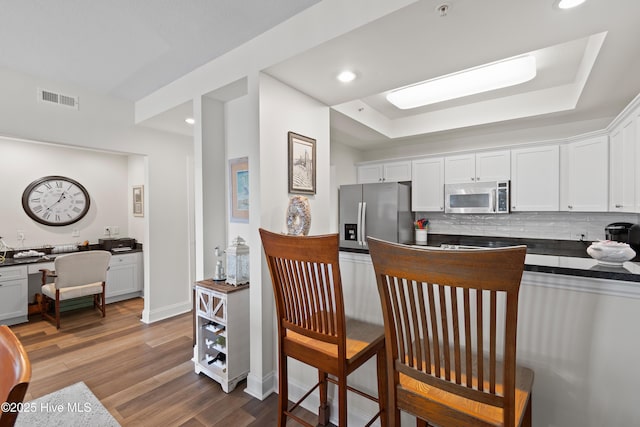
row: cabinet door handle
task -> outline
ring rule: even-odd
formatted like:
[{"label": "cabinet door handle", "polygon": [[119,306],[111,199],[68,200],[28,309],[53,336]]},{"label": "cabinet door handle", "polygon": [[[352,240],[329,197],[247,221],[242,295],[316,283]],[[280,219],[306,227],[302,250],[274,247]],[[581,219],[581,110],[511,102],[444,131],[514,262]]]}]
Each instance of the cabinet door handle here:
[{"label": "cabinet door handle", "polygon": [[470,181],[475,181],[474,177],[469,178],[472,180]]},{"label": "cabinet door handle", "polygon": [[476,181],[480,182],[478,181],[480,181],[480,177],[476,177]]},{"label": "cabinet door handle", "polygon": [[516,206],[512,206],[512,210],[515,210],[516,208]]},{"label": "cabinet door handle", "polygon": [[572,205],[568,205],[569,210],[570,209],[573,209],[573,206]]},{"label": "cabinet door handle", "polygon": [[618,208],[622,208],[623,206],[624,205],[616,204],[615,207]]}]

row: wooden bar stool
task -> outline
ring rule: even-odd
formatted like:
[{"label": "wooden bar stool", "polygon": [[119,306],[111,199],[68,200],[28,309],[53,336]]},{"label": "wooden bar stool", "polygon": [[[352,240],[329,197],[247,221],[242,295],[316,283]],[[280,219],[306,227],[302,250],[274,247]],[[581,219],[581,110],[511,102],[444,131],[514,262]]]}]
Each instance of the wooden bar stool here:
[{"label": "wooden bar stool", "polygon": [[10,411],[5,411],[0,408],[0,427],[10,427],[14,425],[18,414],[15,405],[23,401],[31,379],[31,364],[26,351],[20,341],[9,327],[5,325],[0,325],[0,403],[7,403],[11,405]]},{"label": "wooden bar stool", "polygon": [[526,246],[496,249],[446,250],[414,248],[370,238],[368,242],[383,308],[390,389],[390,426],[400,426],[400,409],[416,416],[418,426],[438,425],[443,427],[456,426],[531,426],[531,390],[533,382],[533,370],[516,366],[516,340],[519,287],[524,266]]},{"label": "wooden bar stool", "polygon": [[[339,426],[347,426],[347,389],[379,403],[379,411],[366,426],[379,417],[382,425],[386,427],[387,382],[385,372],[384,327],[346,318],[338,259],[339,239],[337,234],[318,236],[291,236],[273,233],[260,228],[262,241],[271,276],[275,296],[278,330],[279,407],[278,426],[285,426],[288,417],[306,426],[312,425],[292,414],[293,410],[318,387],[320,396],[319,425],[326,425],[329,420],[329,406],[327,402],[327,382],[336,383],[338,391]],[[289,409],[288,399],[287,361],[288,356],[318,369],[319,382]],[[377,356],[378,398],[348,386],[346,377],[373,356]]]}]

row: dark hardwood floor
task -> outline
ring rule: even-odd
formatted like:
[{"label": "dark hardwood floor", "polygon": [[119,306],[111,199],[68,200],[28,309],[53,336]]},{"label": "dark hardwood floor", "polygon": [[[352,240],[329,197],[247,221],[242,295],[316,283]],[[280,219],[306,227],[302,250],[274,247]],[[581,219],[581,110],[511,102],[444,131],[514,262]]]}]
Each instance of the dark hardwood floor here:
[{"label": "dark hardwood floor", "polygon": [[[107,305],[107,318],[102,318],[97,310],[83,309],[62,313],[60,331],[50,322],[41,320],[39,315],[30,317],[30,322],[12,327],[28,352],[33,368],[32,379],[25,400],[31,400],[81,381],[87,385],[107,409],[122,426],[276,426],[277,395],[273,394],[262,402],[245,393],[246,382],[242,382],[229,394],[224,393],[219,384],[205,376],[195,374],[192,360],[192,318],[190,313],[148,325],[139,321],[143,306],[142,298]],[[301,408],[298,416],[315,423],[315,416]]]}]

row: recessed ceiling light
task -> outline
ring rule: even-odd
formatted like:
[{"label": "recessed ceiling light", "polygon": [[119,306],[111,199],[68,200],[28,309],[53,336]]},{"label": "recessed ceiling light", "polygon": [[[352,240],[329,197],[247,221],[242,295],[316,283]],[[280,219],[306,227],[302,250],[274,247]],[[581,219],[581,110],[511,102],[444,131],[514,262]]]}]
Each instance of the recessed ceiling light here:
[{"label": "recessed ceiling light", "polygon": [[189,118],[185,118],[185,122],[190,125],[193,125],[195,123],[195,119],[194,118],[188,117]]},{"label": "recessed ceiling light", "polygon": [[580,5],[586,1],[584,0],[558,0],[557,3],[557,7],[561,9],[568,9],[576,7]]},{"label": "recessed ceiling light", "polygon": [[389,102],[401,109],[409,109],[453,99],[507,87],[526,82],[536,77],[536,61],[534,56],[525,55],[488,64],[429,80],[390,92],[386,97]]},{"label": "recessed ceiling light", "polygon": [[337,79],[343,83],[347,83],[352,81],[356,78],[356,74],[352,71],[348,70],[346,70],[337,75]]}]

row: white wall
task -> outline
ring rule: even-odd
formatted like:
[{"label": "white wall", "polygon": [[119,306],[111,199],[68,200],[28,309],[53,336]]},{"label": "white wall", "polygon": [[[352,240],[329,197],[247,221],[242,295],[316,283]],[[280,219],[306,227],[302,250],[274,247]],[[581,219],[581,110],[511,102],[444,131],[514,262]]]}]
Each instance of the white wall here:
[{"label": "white wall", "polygon": [[[152,130],[134,124],[134,105],[130,102],[94,93],[79,87],[34,78],[0,68],[0,135],[66,146],[95,149],[114,153],[146,155],[146,169],[144,173],[145,196],[146,200],[144,223],[144,281],[145,306],[142,316],[146,323],[191,310],[190,285],[190,254],[194,251],[189,239],[189,196],[193,191],[188,178],[193,175],[189,160],[192,155],[192,142],[190,138]],[[76,110],[37,102],[37,88],[41,88],[79,97],[80,110]],[[128,167],[125,160],[122,167],[123,187],[127,187]],[[125,188],[120,203],[128,205],[129,189]],[[21,159],[23,170],[30,168],[29,163]],[[128,227],[127,219],[122,217],[122,228]],[[95,206],[101,211],[109,207]]]},{"label": "white wall", "polygon": [[[259,161],[254,156],[250,156],[251,152],[251,147],[255,145],[252,127],[247,125],[245,117],[251,116],[252,107],[249,96],[245,96],[229,101],[225,103],[225,117],[226,141],[227,159],[235,159],[244,157],[248,157],[249,171],[250,176],[254,173],[253,166]],[[249,223],[237,222],[228,222],[227,227],[227,233],[228,241],[222,243],[227,246],[236,236],[240,236],[246,240],[250,233]],[[226,188],[229,188],[229,168],[227,163],[226,168]],[[229,193],[227,190],[226,195],[226,206],[230,207]]]},{"label": "white wall", "polygon": [[[2,165],[0,169],[0,180],[5,184],[0,187],[0,198],[2,202],[0,212],[0,234],[8,245],[15,248],[77,243],[87,240],[91,243],[98,243],[98,239],[103,237],[104,226],[118,226],[120,231],[119,237],[128,236],[128,162],[127,156],[58,146],[47,144],[4,138],[0,138],[0,151],[2,155]],[[86,188],[90,196],[90,208],[86,216],[74,224],[57,227],[43,225],[33,220],[24,212],[21,201],[23,191],[32,181],[48,175],[60,175],[76,180]],[[23,243],[17,240],[17,230],[22,230],[26,238]],[[78,230],[79,236],[71,236],[74,230]]]},{"label": "white wall", "polygon": [[[132,186],[142,185],[146,181],[145,177],[146,165],[147,162],[146,157],[137,155],[131,155],[127,157],[128,161],[128,173],[127,177],[128,185],[128,195],[129,193],[127,210],[128,224],[128,237],[135,238],[137,242],[144,244],[145,240],[145,221],[144,217],[137,217],[132,215],[133,209]],[[145,200],[144,206],[146,210],[147,204]],[[145,196],[144,187],[143,188],[143,198]]]},{"label": "white wall", "polygon": [[[288,184],[288,147],[287,132],[292,131],[316,140],[316,194],[308,196],[312,214],[310,234],[322,234],[330,231],[330,171],[329,108],[313,99],[266,75],[260,75],[260,226],[270,231],[279,232],[286,231],[286,210],[289,201]],[[252,305],[252,342],[257,339],[263,341],[263,376],[268,376],[268,369],[276,369],[274,357],[276,337],[273,326],[273,295],[267,265],[262,265],[261,291],[262,305],[260,312],[253,312],[258,308]],[[289,364],[289,379],[291,399],[295,401],[296,394],[302,389],[299,387],[317,379],[317,373],[292,360]],[[255,328],[260,321],[260,332]],[[269,350],[272,356],[267,360]],[[260,319],[254,322],[254,318]]]},{"label": "white wall", "polygon": [[390,141],[386,144],[379,144],[367,150],[363,150],[363,160],[367,161],[447,153],[454,153],[458,151],[473,150],[500,147],[508,147],[513,145],[547,141],[573,137],[589,132],[605,129],[614,117],[587,121],[563,123],[526,129],[520,120],[517,125],[505,125],[497,128],[493,126],[489,128],[475,127],[471,129],[458,131],[454,133],[446,132],[409,138],[404,141]]}]

